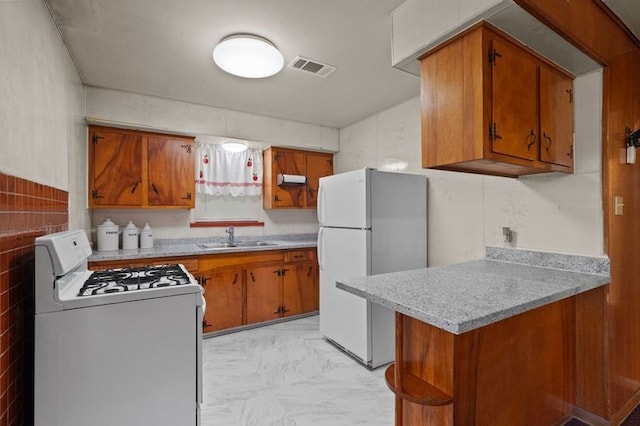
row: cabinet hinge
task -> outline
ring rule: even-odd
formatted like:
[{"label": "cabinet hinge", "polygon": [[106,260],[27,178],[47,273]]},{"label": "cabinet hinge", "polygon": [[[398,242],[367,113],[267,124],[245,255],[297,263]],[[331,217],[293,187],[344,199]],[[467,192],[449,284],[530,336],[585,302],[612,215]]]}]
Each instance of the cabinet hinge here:
[{"label": "cabinet hinge", "polygon": [[568,94],[569,98],[569,103],[573,103],[573,93],[572,89],[566,89],[566,93]]},{"label": "cabinet hinge", "polygon": [[496,123],[494,122],[490,122],[489,127],[489,138],[491,141],[495,141],[497,139],[502,139],[502,138],[498,133],[497,135]]},{"label": "cabinet hinge", "polygon": [[489,56],[489,62],[492,66],[495,65],[496,61],[496,58],[501,57],[503,56],[493,48],[490,48],[488,58]]},{"label": "cabinet hinge", "polygon": [[192,198],[192,196],[191,192],[187,192],[184,197],[181,198],[184,200],[189,200],[189,202]]},{"label": "cabinet hinge", "polygon": [[92,195],[92,199],[96,200],[94,199],[104,198],[104,196],[101,196],[99,195],[97,190],[92,190],[91,197]]},{"label": "cabinet hinge", "polygon": [[98,143],[99,139],[104,139],[104,137],[98,136],[95,132],[92,136],[92,141],[94,145]]},{"label": "cabinet hinge", "polygon": [[185,149],[187,153],[191,154],[191,145],[189,144],[185,145],[181,145],[181,147]]}]

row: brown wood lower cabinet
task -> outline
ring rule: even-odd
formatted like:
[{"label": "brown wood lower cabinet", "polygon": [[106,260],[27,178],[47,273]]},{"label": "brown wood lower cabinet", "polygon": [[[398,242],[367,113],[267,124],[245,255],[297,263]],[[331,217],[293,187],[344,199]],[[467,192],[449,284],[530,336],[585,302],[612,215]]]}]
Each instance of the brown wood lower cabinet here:
[{"label": "brown wood lower cabinet", "polygon": [[281,282],[282,264],[259,267],[247,268],[247,324],[266,321],[279,318],[281,317],[282,303],[282,286]]},{"label": "brown wood lower cabinet", "polygon": [[[285,263],[247,269],[247,323],[260,322],[284,317],[297,315],[318,310],[317,263],[313,262]],[[310,257],[300,255],[299,259]]]},{"label": "brown wood lower cabinet", "polygon": [[575,297],[571,297],[462,334],[456,335],[402,314],[396,313],[396,359],[386,372],[387,383],[396,396],[395,409],[396,425],[412,426],[433,425],[542,425],[561,424],[570,417],[575,401],[576,374],[575,365],[576,344],[575,333]]},{"label": "brown wood lower cabinet", "polygon": [[217,271],[211,271],[199,275],[201,284],[204,290],[205,299],[207,303],[203,324],[203,332],[210,332],[240,326],[244,323],[244,291],[243,286],[244,278],[244,271],[239,268]]},{"label": "brown wood lower cabinet", "polygon": [[317,310],[319,309],[318,287],[316,278],[317,274],[317,264],[313,262],[307,262],[296,264],[287,264],[285,267],[287,270],[283,278],[283,316],[290,316]]},{"label": "brown wood lower cabinet", "polygon": [[207,310],[205,315],[204,332],[209,333],[311,312],[318,310],[318,270],[314,248],[295,250],[273,250],[260,252],[216,254],[201,257],[199,278],[205,290],[205,298],[207,302]]}]

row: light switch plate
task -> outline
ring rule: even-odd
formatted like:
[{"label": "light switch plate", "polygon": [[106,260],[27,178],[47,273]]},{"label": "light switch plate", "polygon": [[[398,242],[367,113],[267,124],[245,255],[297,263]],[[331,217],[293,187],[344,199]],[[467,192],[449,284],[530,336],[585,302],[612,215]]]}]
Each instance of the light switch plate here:
[{"label": "light switch plate", "polygon": [[623,198],[622,196],[615,196],[614,199],[614,214],[619,216],[623,215],[623,209],[624,205]]}]

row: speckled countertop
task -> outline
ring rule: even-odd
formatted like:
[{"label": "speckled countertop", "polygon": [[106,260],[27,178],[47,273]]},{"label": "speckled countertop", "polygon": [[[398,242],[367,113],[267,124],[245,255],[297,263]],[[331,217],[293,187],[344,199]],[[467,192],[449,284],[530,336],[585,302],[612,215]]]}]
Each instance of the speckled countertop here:
[{"label": "speckled countertop", "polygon": [[609,283],[609,260],[605,257],[589,257],[537,251],[487,247],[487,259],[457,264],[351,279],[336,283],[337,287],[402,313],[455,334],[460,334]]},{"label": "speckled countertop", "polygon": [[94,251],[88,260],[89,262],[104,261],[110,261],[164,257],[201,256],[199,255],[226,253],[291,249],[317,247],[317,234],[290,234],[283,235],[244,237],[238,237],[236,241],[263,241],[275,244],[272,245],[243,247],[229,247],[210,249],[205,249],[199,246],[200,244],[225,242],[224,238],[201,238],[179,239],[160,239],[156,240],[153,248],[148,249],[102,251]]}]

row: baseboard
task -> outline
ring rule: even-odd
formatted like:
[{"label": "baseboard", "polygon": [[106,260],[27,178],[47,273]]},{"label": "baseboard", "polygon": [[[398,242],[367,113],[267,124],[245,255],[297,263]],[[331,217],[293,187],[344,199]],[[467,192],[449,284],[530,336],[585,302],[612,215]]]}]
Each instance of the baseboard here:
[{"label": "baseboard", "polygon": [[249,324],[208,333],[203,333],[203,338],[209,338],[223,335],[237,332],[247,330],[253,329],[285,322],[303,318],[318,315],[320,311],[313,311],[305,313],[271,320],[262,322]]}]

